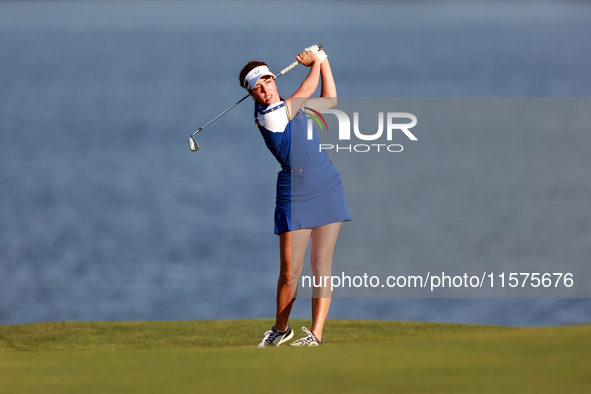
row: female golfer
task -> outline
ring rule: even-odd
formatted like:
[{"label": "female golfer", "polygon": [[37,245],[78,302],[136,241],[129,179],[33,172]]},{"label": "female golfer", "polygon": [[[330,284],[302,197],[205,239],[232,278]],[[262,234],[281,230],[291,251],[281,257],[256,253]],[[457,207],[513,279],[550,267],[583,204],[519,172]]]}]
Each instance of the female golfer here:
[{"label": "female golfer", "polygon": [[[352,219],[344,198],[344,191],[339,173],[324,151],[319,150],[320,141],[314,129],[312,139],[307,138],[308,118],[305,111],[333,108],[336,104],[337,92],[330,66],[325,53],[321,47],[315,46],[299,54],[296,58],[301,64],[310,68],[308,75],[294,94],[285,100],[279,96],[273,74],[264,62],[250,61],[240,73],[240,83],[255,99],[255,121],[269,149],[281,165],[282,170],[278,173],[275,217],[275,233],[280,236],[280,272],[277,290],[276,324],[266,333],[257,347],[277,346],[291,339],[294,334],[289,324],[288,319],[297,294],[298,278],[302,271],[305,252],[311,237],[311,267],[316,285],[323,284],[321,278],[331,275],[332,258],[341,223]],[[331,299],[330,278],[326,286],[314,287],[312,302],[312,330],[303,327],[306,336],[291,343],[292,346],[319,346],[322,342],[322,334]],[[319,77],[322,82],[320,98],[309,99],[317,88]]]}]

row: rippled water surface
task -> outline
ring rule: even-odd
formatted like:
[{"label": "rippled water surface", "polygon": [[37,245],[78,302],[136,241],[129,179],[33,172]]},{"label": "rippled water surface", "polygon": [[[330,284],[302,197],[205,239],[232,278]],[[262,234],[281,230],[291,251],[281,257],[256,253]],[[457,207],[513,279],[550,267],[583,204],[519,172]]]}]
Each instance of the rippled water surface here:
[{"label": "rippled water surface", "polygon": [[[241,67],[250,59],[263,59],[276,71],[290,63],[297,52],[318,41],[327,49],[341,97],[588,97],[591,92],[591,2],[318,2],[310,3],[154,1],[150,2],[48,2],[0,2],[0,324],[61,320],[120,320],[229,319],[274,316],[278,240],[272,231],[275,178],[278,167],[251,122],[252,102],[243,103],[200,134],[201,151],[192,154],[187,147],[187,135],[245,95],[236,78]],[[330,317],[463,322],[516,325],[564,324],[591,321],[590,299],[334,299]],[[404,169],[409,183],[400,185],[398,197],[403,202],[428,191],[435,200],[448,191],[412,182],[418,175],[433,173],[430,162]],[[301,65],[281,78],[280,89],[290,95],[306,75]],[[585,241],[591,232],[587,210],[582,209],[574,231]],[[562,218],[549,215],[535,234],[550,238]],[[309,316],[309,300],[299,300],[293,314],[299,317]],[[575,189],[580,202],[591,193],[588,179]],[[407,250],[419,250],[430,243],[427,227],[420,244],[405,244]],[[589,242],[571,250],[576,259],[587,254]],[[536,150],[519,160],[539,160]],[[586,138],[573,147],[589,148]]]}]

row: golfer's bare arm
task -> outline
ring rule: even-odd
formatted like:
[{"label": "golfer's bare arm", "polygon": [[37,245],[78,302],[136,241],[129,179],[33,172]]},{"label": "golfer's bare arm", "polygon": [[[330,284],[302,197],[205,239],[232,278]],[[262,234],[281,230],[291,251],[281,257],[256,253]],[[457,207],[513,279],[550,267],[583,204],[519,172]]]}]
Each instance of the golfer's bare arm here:
[{"label": "golfer's bare arm", "polygon": [[311,52],[301,52],[296,58],[300,63],[310,68],[309,73],[300,86],[292,96],[285,100],[287,107],[290,121],[296,115],[302,106],[316,90],[321,72],[321,65],[317,56]]},{"label": "golfer's bare arm", "polygon": [[322,85],[321,86],[321,92],[320,97],[307,100],[305,106],[317,110],[334,108],[337,104],[337,92],[336,87],[329,62],[327,57],[321,64],[320,73]]}]

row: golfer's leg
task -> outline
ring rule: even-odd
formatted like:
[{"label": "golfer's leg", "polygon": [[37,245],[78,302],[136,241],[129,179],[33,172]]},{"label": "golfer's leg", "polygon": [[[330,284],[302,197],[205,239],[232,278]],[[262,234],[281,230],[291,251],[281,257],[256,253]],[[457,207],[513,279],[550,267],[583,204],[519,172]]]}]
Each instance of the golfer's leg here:
[{"label": "golfer's leg", "polygon": [[291,310],[297,294],[297,285],[299,276],[302,270],[305,253],[310,236],[311,229],[300,229],[280,234],[280,257],[281,263],[277,289],[277,307],[275,328],[279,331],[283,331],[287,328],[287,324]]},{"label": "golfer's leg", "polygon": [[[312,300],[312,318],[313,322],[311,330],[319,339],[322,338],[322,333],[330,305],[332,292],[330,286],[330,278],[325,282],[324,277],[330,277],[334,250],[341,223],[339,222],[313,228],[312,233],[311,262],[313,274],[316,278],[316,283],[322,280],[322,288],[315,288]],[[326,282],[327,287],[323,287]]]}]

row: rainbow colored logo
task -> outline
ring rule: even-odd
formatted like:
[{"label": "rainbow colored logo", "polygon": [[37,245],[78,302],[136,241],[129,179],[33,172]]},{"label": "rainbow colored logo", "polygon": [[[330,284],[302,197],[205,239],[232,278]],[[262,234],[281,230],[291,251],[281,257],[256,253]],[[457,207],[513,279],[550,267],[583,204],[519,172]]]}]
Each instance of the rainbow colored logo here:
[{"label": "rainbow colored logo", "polygon": [[322,131],[323,129],[322,124],[319,119],[320,118],[324,124],[328,132],[328,128],[325,120],[321,114],[317,111],[313,109],[307,107],[303,107],[303,109],[313,113],[307,113],[307,115],[316,121]]}]

